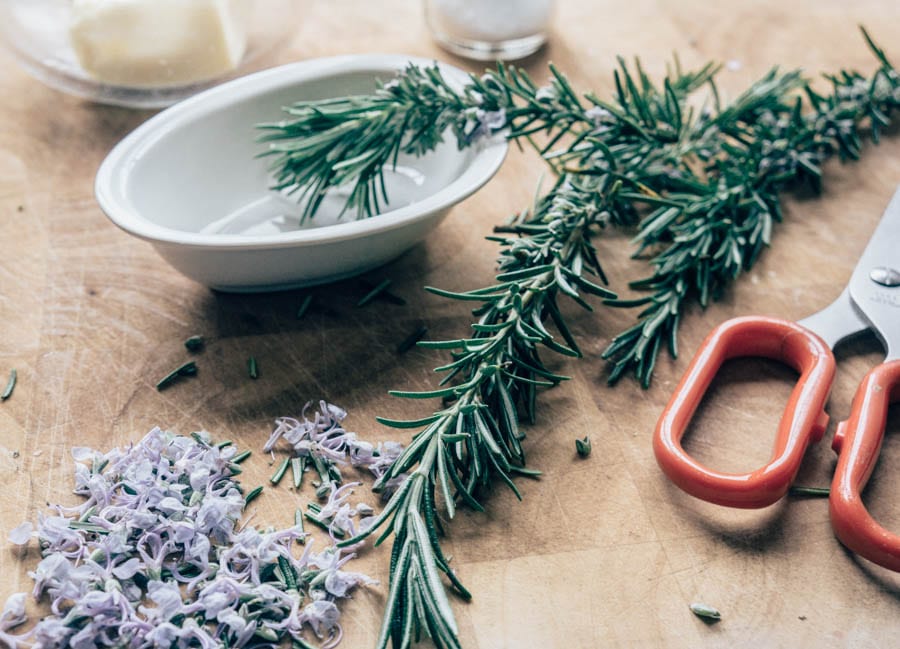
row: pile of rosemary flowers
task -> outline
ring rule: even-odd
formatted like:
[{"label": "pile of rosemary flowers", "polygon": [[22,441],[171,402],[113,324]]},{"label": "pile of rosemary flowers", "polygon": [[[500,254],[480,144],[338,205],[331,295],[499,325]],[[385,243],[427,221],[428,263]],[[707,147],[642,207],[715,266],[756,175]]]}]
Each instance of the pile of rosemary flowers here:
[{"label": "pile of rosemary flowers", "polygon": [[[10,647],[72,648],[115,647],[270,647],[287,640],[294,649],[311,649],[307,638],[313,633],[325,647],[335,647],[342,637],[337,602],[358,586],[376,583],[364,575],[342,569],[355,555],[332,545],[317,553],[301,526],[261,530],[239,521],[255,490],[245,495],[237,479],[240,455],[231,444],[213,445],[205,432],[186,437],[154,429],[136,444],[103,454],[87,448],[72,449],[76,463],[75,492],[86,499],[75,508],[53,507],[53,514],[41,516],[36,534],[44,557],[32,573],[35,598],[48,597],[52,611],[26,633],[16,634],[13,629],[26,621],[24,592],[10,597],[0,617],[0,643]],[[10,541],[26,545],[34,533],[29,522],[10,532]],[[331,488],[328,504],[339,502],[350,517],[347,488]],[[296,540],[306,544],[301,555],[295,557]]]},{"label": "pile of rosemary flowers", "polygon": [[[876,141],[900,102],[900,76],[881,50],[862,32],[879,65],[870,77],[850,70],[827,76],[828,92],[815,91],[799,72],[773,69],[727,105],[720,102],[715,82],[716,64],[685,72],[676,62],[661,84],[655,84],[636,61],[630,68],[623,60],[614,75],[616,93],[608,100],[576,93],[562,74],[551,66],[551,83],[539,87],[521,70],[500,65],[461,88],[448,84],[437,67],[410,66],[370,95],[296,103],[282,122],[263,125],[277,189],[301,196],[311,217],[327,192],[342,185],[350,189],[346,208],[361,217],[372,215],[389,201],[382,173],[401,154],[425,154],[452,135],[461,149],[495,134],[533,146],[558,176],[551,189],[489,238],[500,244],[499,273],[491,285],[459,294],[429,287],[433,293],[474,303],[472,330],[457,339],[419,345],[451,352],[439,388],[425,392],[392,392],[399,397],[444,399],[434,413],[414,421],[379,420],[390,426],[418,429],[410,444],[376,484],[376,488],[403,477],[381,515],[364,532],[343,542],[351,545],[381,529],[379,543],[393,534],[390,593],[378,647],[407,647],[424,632],[440,647],[459,648],[458,629],[438,571],[462,597],[470,597],[441,551],[438,492],[446,515],[452,518],[459,501],[479,510],[483,489],[497,478],[516,491],[512,477],[525,472],[521,420],[534,421],[536,390],[564,380],[541,360],[543,350],[575,357],[582,355],[560,311],[559,300],[568,298],[591,311],[590,295],[608,307],[640,308],[633,326],[613,337],[603,356],[610,361],[610,383],[629,372],[648,387],[659,352],[665,347],[675,357],[679,323],[687,305],[717,299],[733,279],[753,266],[781,219],[780,193],[797,185],[821,186],[823,162],[832,157],[858,159],[866,132]],[[648,259],[648,275],[628,284],[644,296],[624,301],[611,293],[591,240],[607,225],[633,229],[636,256]],[[694,109],[697,94],[704,93],[703,109]]]}]

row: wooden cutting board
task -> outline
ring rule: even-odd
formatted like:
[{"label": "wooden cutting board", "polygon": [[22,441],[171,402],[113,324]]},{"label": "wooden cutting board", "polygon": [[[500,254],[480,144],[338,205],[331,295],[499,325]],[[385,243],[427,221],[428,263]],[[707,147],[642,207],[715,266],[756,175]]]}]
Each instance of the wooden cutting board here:
[{"label": "wooden cutting board", "polygon": [[[297,321],[301,292],[243,296],[216,294],[176,274],[147,244],[129,237],[108,222],[92,198],[93,173],[111,147],[150,114],[94,105],[44,88],[5,59],[0,71],[0,375],[18,367],[19,386],[0,411],[0,544],[9,529],[43,511],[46,502],[73,502],[71,446],[83,444],[105,449],[137,439],[156,424],[183,433],[202,428],[258,451],[277,416],[296,414],[307,400],[325,398],[350,410],[349,427],[371,440],[397,437],[374,422],[374,415],[420,418],[428,406],[387,397],[389,388],[429,388],[442,354],[417,350],[399,356],[394,348],[408,333],[424,322],[433,338],[457,337],[469,327],[467,305],[425,294],[423,284],[463,290],[490,282],[497,247],[483,239],[494,225],[527,203],[543,167],[533,154],[513,152],[499,175],[479,194],[457,207],[441,227],[399,260],[370,274],[373,282],[387,277],[409,304],[354,308],[365,289],[354,279],[317,291],[317,307]],[[662,359],[649,391],[628,380],[607,389],[601,350],[634,316],[624,311],[573,312],[574,329],[588,355],[583,361],[558,363],[574,380],[540,396],[538,423],[528,429],[526,452],[543,479],[520,481],[524,502],[497,488],[484,515],[462,510],[449,528],[447,551],[475,599],[454,603],[467,649],[638,647],[886,647],[900,644],[900,577],[847,554],[831,533],[826,500],[792,499],[756,513],[726,510],[688,498],[663,478],[650,452],[652,427],[687,361],[711,326],[731,316],[760,313],[800,319],[836,298],[900,178],[900,132],[895,128],[879,147],[865,146],[863,162],[828,165],[824,195],[787,198],[784,222],[757,266],[705,313],[693,308],[683,321],[680,360]],[[855,25],[864,23],[895,60],[900,60],[900,5],[894,2],[766,1],[723,7],[723,3],[634,0],[626,3],[560,1],[549,48],[524,63],[541,80],[551,59],[581,88],[609,95],[616,54],[639,55],[650,74],[659,75],[674,50],[688,66],[714,59],[731,62],[720,78],[724,92],[731,97],[774,64],[804,68],[811,75],[844,67],[875,68]],[[793,380],[791,373],[772,363],[741,361],[728,366],[697,422],[691,446],[699,456],[728,470],[747,469],[765,462],[775,426]],[[310,2],[290,47],[268,63],[350,52],[402,52],[480,68],[437,50],[426,32],[419,4],[408,0]],[[900,531],[900,417],[894,411],[882,459],[865,499],[887,527]],[[856,383],[882,354],[870,336],[844,346],[830,410],[835,421],[846,416]],[[386,593],[385,584],[357,594],[344,606],[345,648],[370,647],[377,629]],[[645,268],[628,258],[628,234],[608,230],[597,244],[614,289],[621,290]],[[23,553],[3,544],[0,548],[0,598],[32,587],[26,573],[39,560],[35,547]],[[186,357],[181,341],[195,333],[208,338],[196,378],[159,393],[153,383]],[[271,489],[255,504],[257,524],[288,525],[296,505],[309,495]],[[830,425],[825,441],[809,452],[798,482],[826,486],[834,466]],[[386,580],[389,551],[385,548],[365,551],[357,568]],[[247,484],[265,482],[273,469],[259,452],[246,465]],[[723,621],[707,626],[687,610],[697,600],[722,610]],[[595,452],[585,461],[574,456],[574,438],[591,435]],[[249,380],[244,363],[251,354],[259,361],[260,379]]]}]

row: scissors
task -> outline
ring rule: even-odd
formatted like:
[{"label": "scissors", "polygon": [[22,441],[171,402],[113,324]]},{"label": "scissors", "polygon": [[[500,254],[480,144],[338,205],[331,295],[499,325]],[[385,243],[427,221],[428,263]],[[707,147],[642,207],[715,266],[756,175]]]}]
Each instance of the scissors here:
[{"label": "scissors", "polygon": [[[848,419],[838,424],[832,446],[838,457],[829,497],[832,527],[839,540],[853,552],[891,570],[900,571],[900,537],[886,530],[873,519],[861,500],[861,493],[872,473],[882,446],[889,404],[900,399],[900,199],[898,188],[839,298],[825,309],[799,322],[761,316],[741,317],[724,322],[710,333],[691,362],[657,424],[653,444],[658,463],[669,478],[687,493],[713,503],[738,508],[760,508],[773,504],[785,495],[797,474],[807,446],[820,440],[830,419],[824,408],[835,376],[834,346],[849,337],[867,330],[874,331],[886,351],[885,361],[867,373],[857,389]],[[724,360],[738,357],[764,357],[782,361],[800,374],[781,418],[770,462],[753,472],[740,474],[718,472],[701,464],[686,452],[680,442],[697,407]]]}]

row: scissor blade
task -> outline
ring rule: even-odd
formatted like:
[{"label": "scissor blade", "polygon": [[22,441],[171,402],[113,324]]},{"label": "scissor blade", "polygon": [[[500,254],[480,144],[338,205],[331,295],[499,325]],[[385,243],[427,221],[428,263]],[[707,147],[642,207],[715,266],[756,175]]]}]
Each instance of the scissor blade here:
[{"label": "scissor blade", "polygon": [[885,347],[888,360],[898,358],[900,351],[900,188],[898,188],[868,243],[851,277],[848,287],[853,304],[869,323]]},{"label": "scissor blade", "polygon": [[852,336],[871,329],[871,325],[856,309],[850,296],[849,288],[845,288],[837,299],[825,308],[798,322],[802,325],[816,333],[833,349],[842,341]]}]

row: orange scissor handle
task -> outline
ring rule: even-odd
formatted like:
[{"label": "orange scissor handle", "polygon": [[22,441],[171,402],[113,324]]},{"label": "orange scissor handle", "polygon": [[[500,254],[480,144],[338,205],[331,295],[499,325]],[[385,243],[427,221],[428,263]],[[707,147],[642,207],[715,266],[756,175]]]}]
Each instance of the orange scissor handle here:
[{"label": "orange scissor handle", "polygon": [[832,446],[839,455],[831,489],[830,506],[832,525],[835,533],[842,543],[857,554],[894,571],[900,571],[900,537],[889,532],[874,521],[862,502],[861,494],[875,466],[884,436],[889,404],[900,400],[900,359],[878,366],[868,373],[858,388],[848,420],[839,424]]},{"label": "orange scissor handle", "polygon": [[[768,506],[783,497],[796,475],[808,444],[820,440],[829,420],[824,408],[835,375],[835,360],[830,348],[819,336],[797,323],[768,317],[742,317],[727,321],[714,329],[700,347],[659,420],[654,437],[654,450],[658,463],[670,479],[689,494],[716,504],[744,508],[756,508]],[[771,461],[752,473],[740,474],[717,472],[698,462],[684,450],[680,442],[698,405],[724,361],[735,357],[766,357],[781,361],[798,371],[801,375],[793,390],[780,422]]]}]

